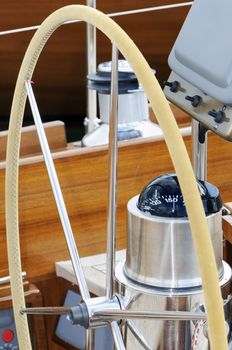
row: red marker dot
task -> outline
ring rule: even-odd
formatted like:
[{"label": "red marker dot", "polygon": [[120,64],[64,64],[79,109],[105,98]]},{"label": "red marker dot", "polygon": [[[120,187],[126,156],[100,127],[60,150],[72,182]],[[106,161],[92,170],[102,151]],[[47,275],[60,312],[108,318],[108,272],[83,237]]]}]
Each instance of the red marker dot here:
[{"label": "red marker dot", "polygon": [[3,341],[5,341],[7,343],[11,342],[14,338],[14,332],[12,330],[8,329],[6,330],[2,333],[2,337]]}]

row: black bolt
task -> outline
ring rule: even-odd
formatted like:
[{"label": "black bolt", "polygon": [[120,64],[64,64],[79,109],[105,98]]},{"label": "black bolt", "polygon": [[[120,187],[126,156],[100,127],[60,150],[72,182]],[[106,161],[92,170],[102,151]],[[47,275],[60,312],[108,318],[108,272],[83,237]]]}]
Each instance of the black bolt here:
[{"label": "black bolt", "polygon": [[215,122],[218,123],[222,122],[225,116],[225,115],[224,111],[220,110],[221,111],[212,110],[208,112],[208,116],[209,115],[215,118]]},{"label": "black bolt", "polygon": [[164,82],[164,86],[166,86],[170,87],[170,91],[175,93],[176,92],[177,92],[180,86],[180,83],[177,81],[170,82],[166,81]]},{"label": "black bolt", "polygon": [[197,107],[202,101],[202,100],[201,96],[197,95],[193,95],[195,96],[190,97],[192,96],[187,96],[184,98],[192,103],[190,104],[194,107]]}]

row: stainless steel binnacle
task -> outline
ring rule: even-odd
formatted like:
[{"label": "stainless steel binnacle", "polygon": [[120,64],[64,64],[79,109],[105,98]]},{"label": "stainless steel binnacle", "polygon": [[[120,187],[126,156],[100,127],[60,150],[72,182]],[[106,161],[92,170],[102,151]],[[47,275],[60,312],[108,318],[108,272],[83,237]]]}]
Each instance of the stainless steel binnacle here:
[{"label": "stainless steel binnacle", "polygon": [[[125,262],[124,270],[127,277],[139,283],[155,287],[168,288],[186,288],[201,286],[201,278],[192,238],[189,222],[187,218],[168,218],[153,216],[148,213],[144,213],[137,208],[138,196],[134,196],[128,203],[128,233],[126,263]],[[219,277],[220,280],[223,275],[222,252],[222,234],[221,211],[207,216],[207,219],[214,249]]]},{"label": "stainless steel binnacle", "polygon": [[[205,317],[204,298],[201,277],[183,197],[175,174],[164,174],[150,182],[142,191],[140,196],[136,196],[128,202],[128,224],[127,229],[128,237],[126,261],[121,263],[117,266],[116,273],[119,289],[119,293],[123,298],[126,312],[139,315],[146,310],[150,310],[151,315],[159,311],[161,316],[159,320],[131,318],[129,324],[125,323],[125,338],[127,350],[151,350],[209,350],[208,327]],[[230,336],[230,297],[231,268],[222,259],[222,232],[221,201],[219,192],[216,187],[211,184],[202,181],[198,181],[199,188],[214,249],[219,281],[223,298],[227,300],[225,307],[228,333],[228,340]],[[188,320],[181,319],[177,320],[176,316],[187,315],[192,315]],[[170,316],[173,312],[174,318],[161,319],[165,314]],[[203,316],[195,320],[191,317],[199,314]],[[119,310],[115,313],[124,313]]]},{"label": "stainless steel binnacle", "polygon": [[[130,320],[130,325],[125,324],[126,346],[126,350],[142,350],[146,349],[159,350],[209,350],[209,343],[207,329],[207,324],[204,318],[204,299],[202,287],[168,289],[170,288],[157,288],[138,283],[128,278],[125,274],[124,263],[120,262],[116,269],[116,276],[119,286],[119,293],[124,296],[124,303],[126,310],[139,312],[145,310],[155,311],[160,309],[160,313],[175,311],[179,312],[186,311],[194,314],[198,314],[202,312],[202,319],[189,321],[165,320],[137,319]],[[223,262],[224,269],[224,273],[220,283],[223,298],[227,297],[230,291],[231,271],[229,265]],[[138,335],[136,338],[131,330],[131,324],[137,331]],[[230,332],[230,328],[228,324],[228,339]],[[139,336],[140,334],[142,337],[142,342]]]}]

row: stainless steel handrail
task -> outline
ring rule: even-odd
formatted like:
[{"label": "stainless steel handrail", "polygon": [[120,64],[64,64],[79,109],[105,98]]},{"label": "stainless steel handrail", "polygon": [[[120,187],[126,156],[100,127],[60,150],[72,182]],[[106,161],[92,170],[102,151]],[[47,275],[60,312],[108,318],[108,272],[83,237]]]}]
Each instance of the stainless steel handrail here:
[{"label": "stainless steel handrail", "polygon": [[[157,11],[172,9],[191,6],[193,4],[193,0],[189,2],[182,2],[178,4],[174,4],[157,6],[140,9],[126,11],[111,13],[106,14],[110,17],[116,17],[120,16],[137,14],[141,13]],[[0,31],[0,36],[3,35],[7,35],[14,34],[27,31],[32,31],[36,30],[41,26],[39,25],[35,25],[33,26],[25,27],[12,29],[3,31]],[[65,24],[77,23],[81,21],[67,21]]]}]

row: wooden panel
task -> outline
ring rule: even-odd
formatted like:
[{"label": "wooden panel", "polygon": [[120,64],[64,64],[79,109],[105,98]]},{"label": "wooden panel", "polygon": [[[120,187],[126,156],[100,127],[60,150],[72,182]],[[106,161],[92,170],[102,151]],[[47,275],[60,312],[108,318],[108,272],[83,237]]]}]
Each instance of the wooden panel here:
[{"label": "wooden panel", "polygon": [[[38,62],[33,78],[36,83],[35,90],[42,116],[60,116],[65,117],[69,115],[84,117],[85,113],[85,98],[86,74],[85,23],[62,26],[50,39]],[[167,78],[169,73],[167,62],[167,57],[183,22],[189,7],[120,17],[114,18],[129,34],[143,53],[151,66],[157,69],[157,75],[161,82]],[[0,126],[7,128],[7,122],[10,109],[13,91],[21,61],[34,31],[4,36],[0,36],[0,117]],[[10,29],[36,25],[41,23],[51,12],[63,6],[73,4],[72,0],[34,1],[24,0],[23,2],[14,0],[9,1],[3,0],[1,4],[1,16],[0,31]],[[97,7],[104,12],[109,13],[131,9],[168,4],[171,0],[156,0],[152,1],[146,0],[136,0],[132,2],[123,0],[113,1],[97,0]],[[109,42],[102,34],[98,33],[98,62],[110,59],[111,51],[111,46]],[[85,0],[79,0],[78,4],[85,4]],[[178,3],[180,0],[174,0],[170,3]],[[73,117],[72,124],[77,121]],[[31,114],[28,109],[27,114]]]},{"label": "wooden panel", "polygon": [[[51,151],[57,150],[63,150],[67,148],[67,143],[65,131],[64,123],[60,121],[53,121],[55,122],[43,123],[45,132],[49,145]],[[20,155],[21,157],[41,153],[41,149],[36,129],[34,125],[22,128],[21,138]],[[4,161],[6,157],[6,149],[7,143],[8,131],[2,131],[0,134],[0,161]]]},{"label": "wooden panel", "polygon": [[[74,149],[54,154],[55,162],[80,254],[82,256],[100,253],[105,251],[106,213],[107,191],[107,150],[105,146],[87,149]],[[45,278],[54,272],[54,261],[65,259],[69,258],[66,246],[44,165],[40,156],[21,160],[20,173],[20,230],[23,267],[28,273],[28,278],[32,281]],[[174,171],[164,141],[150,139],[145,141],[137,140],[121,143],[119,151],[118,216],[118,249],[126,246],[126,204],[129,199],[141,191],[144,185],[160,174]],[[232,145],[211,134],[209,138],[209,154],[208,179],[220,188],[224,201],[231,200],[232,179],[230,174],[231,166],[230,154]],[[6,256],[5,231],[4,220],[0,220],[0,247],[1,251],[0,260],[1,269],[6,269],[7,260]],[[1,163],[0,176],[0,191],[4,194],[4,163]],[[4,218],[4,204],[3,199],[0,203],[0,216]],[[186,146],[190,149],[190,137],[185,137]]]},{"label": "wooden panel", "polygon": [[232,242],[232,216],[230,215],[225,215],[223,218],[223,231],[225,239],[231,244]]},{"label": "wooden panel", "polygon": [[[54,262],[69,258],[60,223],[41,155],[20,160],[20,230],[23,267],[26,271],[31,282],[35,280],[43,296],[44,305],[62,305],[66,288],[70,288],[70,284],[55,278]],[[107,147],[95,147],[93,148],[71,148],[53,155],[67,205],[79,250],[81,256],[105,252],[106,238],[107,166]],[[141,191],[148,181],[162,173],[171,172],[173,169],[164,140],[146,139],[120,143],[119,156],[118,213],[118,248],[124,248],[126,244],[126,204],[129,199]],[[209,138],[209,159],[208,176],[209,180],[220,188],[224,201],[231,201],[232,180],[230,175],[231,163],[230,155],[231,151],[231,143],[226,142],[211,134]],[[0,251],[0,275],[5,275],[7,271],[7,265],[4,218],[4,202],[2,197],[0,203]],[[58,343],[54,336],[57,319],[56,317],[46,317],[46,324],[49,350],[63,350],[69,348]],[[5,163],[0,162],[0,193],[4,193],[4,173]],[[186,136],[185,141],[190,154],[190,137]]]},{"label": "wooden panel", "polygon": [[[231,216],[232,210],[232,202],[228,202],[224,204],[225,207],[228,211],[228,215],[224,215],[223,218],[222,225],[223,223],[223,230],[224,238],[228,241],[231,246],[232,242],[232,214]],[[231,262],[231,257],[230,260]]]}]

